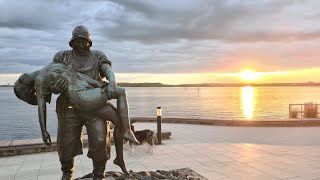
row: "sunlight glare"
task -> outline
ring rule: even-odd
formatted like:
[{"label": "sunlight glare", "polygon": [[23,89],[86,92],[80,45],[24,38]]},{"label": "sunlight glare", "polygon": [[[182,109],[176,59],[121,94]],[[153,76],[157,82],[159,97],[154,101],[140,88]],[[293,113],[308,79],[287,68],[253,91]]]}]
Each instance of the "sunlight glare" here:
[{"label": "sunlight glare", "polygon": [[254,88],[249,86],[245,86],[247,87],[242,87],[242,106],[244,115],[248,121],[249,120],[252,119],[253,115],[254,107]]},{"label": "sunlight glare", "polygon": [[260,74],[251,70],[246,70],[244,71],[239,74],[240,78],[242,78],[242,79],[250,81],[259,79],[261,76]]}]

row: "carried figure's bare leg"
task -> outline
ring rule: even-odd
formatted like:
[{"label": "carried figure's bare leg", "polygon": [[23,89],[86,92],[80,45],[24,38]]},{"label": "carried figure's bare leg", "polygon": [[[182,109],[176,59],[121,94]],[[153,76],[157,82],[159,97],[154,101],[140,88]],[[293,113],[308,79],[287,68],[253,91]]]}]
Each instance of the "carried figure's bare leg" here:
[{"label": "carried figure's bare leg", "polygon": [[117,108],[120,118],[121,122],[124,132],[124,138],[125,138],[130,141],[137,144],[141,144],[140,143],[136,138],[134,134],[131,130],[130,125],[129,110],[129,106],[128,104],[126,91],[124,88],[120,87],[118,87],[117,90]]},{"label": "carried figure's bare leg", "polygon": [[122,126],[117,110],[112,104],[108,103],[107,105],[99,109],[96,113],[97,116],[98,114],[98,117],[104,119],[109,120],[115,125],[114,134],[113,133],[115,143],[116,157],[113,162],[121,168],[124,173],[128,173],[125,166],[123,155],[123,145],[124,131],[122,130]]}]

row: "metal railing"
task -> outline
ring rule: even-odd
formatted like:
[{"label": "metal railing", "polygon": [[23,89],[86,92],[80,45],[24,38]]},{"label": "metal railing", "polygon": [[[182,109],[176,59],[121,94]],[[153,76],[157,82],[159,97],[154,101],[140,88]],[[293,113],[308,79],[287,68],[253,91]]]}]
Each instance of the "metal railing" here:
[{"label": "metal railing", "polygon": [[320,104],[312,103],[306,103],[302,104],[289,104],[289,118],[316,118],[320,117],[320,111],[319,113],[318,108]]}]

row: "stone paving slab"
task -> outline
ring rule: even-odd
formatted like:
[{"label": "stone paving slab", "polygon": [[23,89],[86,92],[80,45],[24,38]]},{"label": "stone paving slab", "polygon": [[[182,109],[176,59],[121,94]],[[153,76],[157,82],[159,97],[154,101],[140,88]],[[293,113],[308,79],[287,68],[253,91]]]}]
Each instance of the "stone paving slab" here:
[{"label": "stone paving slab", "polygon": [[[127,151],[123,152],[126,164],[128,170],[139,171],[145,171],[150,170],[154,171],[159,169],[166,170],[185,168],[189,168],[209,179],[229,180],[232,179],[256,180],[303,179],[320,179],[320,127],[235,127],[213,126],[178,124],[163,124],[163,128],[172,132],[172,137],[168,140],[164,140],[162,145],[156,145],[154,155],[147,154],[148,147],[145,145],[137,146],[132,156],[129,156]],[[38,179],[53,180],[59,179],[61,175],[59,162],[57,152],[48,152],[44,153],[15,156],[0,158],[0,179],[19,179],[23,176],[27,179],[34,179],[35,175]],[[84,154],[75,158],[75,178],[80,177],[92,171],[92,162],[86,155],[89,149],[85,148]],[[120,168],[112,163],[113,158],[115,158],[115,149],[112,145],[111,158],[106,167],[107,171],[120,171]],[[150,123],[135,123],[135,129],[143,129],[152,127],[156,124]]]}]

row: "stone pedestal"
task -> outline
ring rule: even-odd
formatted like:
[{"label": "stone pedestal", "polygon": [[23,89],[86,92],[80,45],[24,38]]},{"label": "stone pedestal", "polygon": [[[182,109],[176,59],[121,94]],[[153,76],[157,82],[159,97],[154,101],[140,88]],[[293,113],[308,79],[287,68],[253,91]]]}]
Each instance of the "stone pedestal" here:
[{"label": "stone pedestal", "polygon": [[[105,180],[129,180],[133,179],[144,180],[156,180],[160,179],[177,180],[182,180],[180,179],[189,180],[206,180],[208,179],[204,177],[189,168],[184,168],[182,169],[178,169],[167,171],[163,170],[151,171],[143,171],[137,172],[129,171],[129,174],[119,173],[121,172],[110,171],[106,172],[105,175],[106,176]],[[92,180],[92,174],[89,174],[81,178],[77,178],[76,180]]]}]

